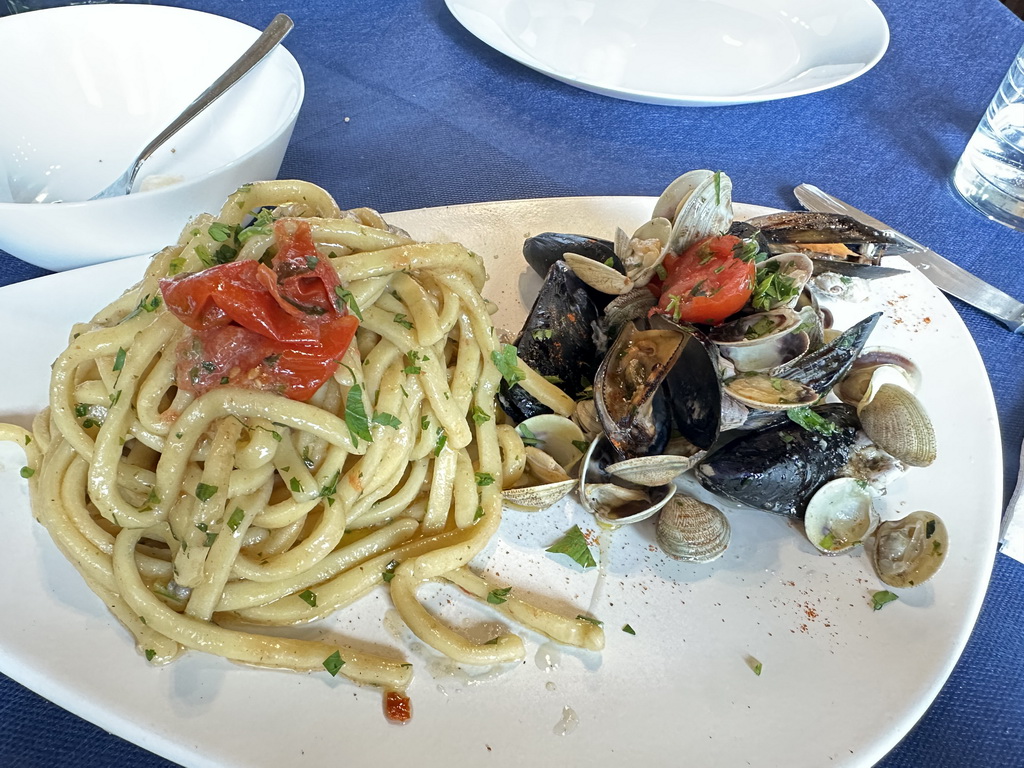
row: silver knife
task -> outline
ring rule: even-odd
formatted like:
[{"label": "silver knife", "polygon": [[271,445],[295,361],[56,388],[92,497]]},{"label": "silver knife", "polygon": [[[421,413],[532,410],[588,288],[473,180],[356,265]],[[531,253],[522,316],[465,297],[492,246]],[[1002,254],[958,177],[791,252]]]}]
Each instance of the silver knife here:
[{"label": "silver knife", "polygon": [[810,184],[801,184],[794,189],[797,200],[809,211],[844,214],[895,237],[909,249],[901,255],[942,291],[958,298],[995,318],[1017,334],[1024,334],[1024,304],[985,282],[937,253],[874,218]]}]

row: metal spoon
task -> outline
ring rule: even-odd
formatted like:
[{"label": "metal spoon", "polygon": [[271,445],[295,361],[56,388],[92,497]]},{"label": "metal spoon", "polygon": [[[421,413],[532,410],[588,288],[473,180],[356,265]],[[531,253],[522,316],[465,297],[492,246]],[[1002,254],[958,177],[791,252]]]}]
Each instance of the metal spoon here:
[{"label": "metal spoon", "polygon": [[254,43],[212,84],[190,104],[187,108],[144,148],[128,169],[112,184],[89,199],[93,200],[129,194],[142,165],[159,147],[210,105],[246,74],[279,44],[294,26],[293,22],[286,14],[278,14]]}]

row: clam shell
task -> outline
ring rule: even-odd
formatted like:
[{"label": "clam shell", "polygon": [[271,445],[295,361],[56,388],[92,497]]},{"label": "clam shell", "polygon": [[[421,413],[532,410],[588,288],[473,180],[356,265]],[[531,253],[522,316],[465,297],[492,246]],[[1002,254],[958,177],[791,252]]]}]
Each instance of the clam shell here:
[{"label": "clam shell", "polygon": [[619,295],[629,292],[633,287],[633,281],[625,275],[614,268],[580,255],[565,252],[563,258],[578,278],[591,287],[602,293],[614,295]]},{"label": "clam shell", "polygon": [[584,507],[595,515],[599,521],[612,525],[632,524],[647,519],[658,512],[668,503],[675,491],[673,483],[654,488],[628,488],[610,483],[582,483],[584,491],[581,498]]},{"label": "clam shell", "polygon": [[720,347],[731,346],[745,346],[762,344],[779,335],[789,333],[801,324],[801,315],[786,307],[782,307],[773,310],[746,315],[713,328],[709,333],[709,338]]},{"label": "clam shell", "polygon": [[875,535],[874,564],[880,579],[889,586],[900,588],[917,586],[930,578],[937,572],[944,561],[948,550],[948,532],[941,519],[930,512],[917,511],[899,520],[886,522],[879,525]]},{"label": "clam shell", "polygon": [[547,454],[567,472],[579,462],[585,452],[579,446],[587,441],[580,427],[570,419],[556,414],[542,414],[526,419],[517,426],[521,434],[532,434],[537,441],[534,447]]},{"label": "clam shell", "polygon": [[605,469],[610,475],[628,482],[647,487],[661,486],[671,482],[677,477],[697,464],[707,452],[701,451],[691,456],[666,454],[638,457],[608,465]]},{"label": "clam shell", "polygon": [[782,334],[774,336],[763,344],[722,346],[719,353],[733,365],[738,372],[776,372],[784,366],[794,363],[804,356],[810,348],[810,336],[802,331]]},{"label": "clam shell", "polygon": [[760,373],[753,373],[739,376],[724,382],[725,391],[738,402],[748,407],[768,411],[778,411],[811,405],[819,399],[819,394],[806,385],[791,380]]},{"label": "clam shell", "polygon": [[863,431],[874,443],[897,459],[911,466],[928,466],[935,460],[937,451],[936,436],[931,421],[919,400],[908,390],[890,383],[881,384],[870,400],[860,405],[858,412]]},{"label": "clam shell", "polygon": [[[760,283],[764,278],[766,273],[770,271],[778,274],[777,280],[783,280],[789,295],[782,300],[775,300],[768,297],[761,297],[765,303],[754,303],[754,307],[759,309],[768,310],[783,306],[791,308],[795,307],[805,286],[813,274],[814,264],[807,255],[797,252],[777,254],[757,265],[756,280]],[[759,299],[759,295],[755,294],[755,299]]]},{"label": "clam shell", "polygon": [[549,454],[533,446],[525,447],[527,466],[531,475],[537,479],[543,484],[560,482],[571,479],[561,464]]},{"label": "clam shell", "polygon": [[657,543],[664,552],[674,558],[691,562],[709,562],[719,557],[727,548],[731,535],[731,528],[725,515],[717,508],[700,500],[676,493],[660,513],[656,533]]},{"label": "clam shell", "polygon": [[875,527],[878,521],[874,508],[872,496],[863,483],[853,478],[838,478],[823,485],[808,502],[804,519],[805,534],[812,544],[820,551],[830,554],[841,552],[860,544]]},{"label": "clam shell", "polygon": [[546,508],[556,503],[568,494],[576,487],[577,481],[570,479],[559,482],[505,489],[502,493],[503,498],[508,502],[518,507],[537,510]]},{"label": "clam shell", "polygon": [[921,374],[916,364],[900,351],[888,348],[877,347],[865,349],[854,361],[849,370],[835,386],[833,392],[842,401],[855,406],[859,405],[871,390],[887,382],[894,383],[912,392],[916,392],[921,383]]}]

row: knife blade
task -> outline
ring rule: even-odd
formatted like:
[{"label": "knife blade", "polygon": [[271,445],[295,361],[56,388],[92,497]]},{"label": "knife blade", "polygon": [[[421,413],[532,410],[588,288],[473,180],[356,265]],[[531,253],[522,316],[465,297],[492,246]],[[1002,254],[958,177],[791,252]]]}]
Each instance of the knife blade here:
[{"label": "knife blade", "polygon": [[794,190],[796,199],[809,211],[844,214],[893,236],[908,247],[900,255],[915,267],[943,292],[956,297],[996,319],[1016,334],[1024,334],[1024,304],[984,281],[911,238],[893,229],[884,223],[810,184],[800,184]]}]

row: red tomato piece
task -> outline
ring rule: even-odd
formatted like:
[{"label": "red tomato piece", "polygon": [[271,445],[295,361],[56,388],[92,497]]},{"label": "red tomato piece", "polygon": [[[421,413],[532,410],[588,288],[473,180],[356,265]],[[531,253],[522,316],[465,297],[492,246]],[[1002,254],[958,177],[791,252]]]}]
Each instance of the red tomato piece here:
[{"label": "red tomato piece", "polygon": [[386,718],[391,722],[399,724],[404,724],[411,719],[411,703],[410,698],[396,691],[387,691],[385,694],[384,704],[385,714]]},{"label": "red tomato piece", "polygon": [[706,237],[677,257],[669,255],[664,263],[667,273],[662,286],[658,305],[651,313],[663,313],[678,321],[716,325],[739,311],[749,299],[754,285],[755,265],[753,261],[745,261],[735,256],[743,241],[732,235]]},{"label": "red tomato piece", "polygon": [[253,260],[219,265],[177,278],[161,281],[161,292],[169,310],[194,331],[178,350],[177,383],[181,388],[200,394],[223,385],[278,392],[293,399],[307,400],[335,371],[359,324],[336,295],[341,284],[331,264],[316,252],[308,222],[285,219],[274,223],[278,246],[271,268]]}]

